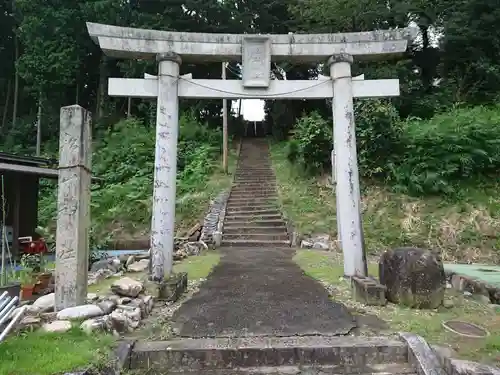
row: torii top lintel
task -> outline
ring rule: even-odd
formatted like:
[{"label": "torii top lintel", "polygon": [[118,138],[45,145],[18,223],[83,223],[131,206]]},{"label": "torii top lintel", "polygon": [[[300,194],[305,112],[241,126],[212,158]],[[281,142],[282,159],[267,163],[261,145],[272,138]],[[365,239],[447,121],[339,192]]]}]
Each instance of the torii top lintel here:
[{"label": "torii top lintel", "polygon": [[291,61],[320,62],[334,54],[345,53],[353,55],[358,59],[370,60],[390,57],[405,52],[409,41],[416,37],[416,28],[410,28],[364,32],[327,34],[231,34],[197,33],[163,31],[114,26],[87,22],[87,29],[92,39],[99,45],[106,55],[119,58],[140,59],[148,59],[153,58],[159,53],[174,52],[180,55],[184,61],[192,62],[207,61],[242,61],[242,46],[245,39],[255,37],[268,39],[272,61],[286,60]]}]

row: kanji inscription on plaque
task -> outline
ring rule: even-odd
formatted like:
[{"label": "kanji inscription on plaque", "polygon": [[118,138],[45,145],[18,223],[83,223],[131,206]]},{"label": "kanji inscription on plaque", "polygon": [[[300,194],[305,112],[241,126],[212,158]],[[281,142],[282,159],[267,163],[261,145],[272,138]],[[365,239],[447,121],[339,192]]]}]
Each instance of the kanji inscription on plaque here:
[{"label": "kanji inscription on plaque", "polygon": [[243,87],[265,88],[269,87],[271,63],[271,44],[269,38],[265,36],[250,36],[243,39],[242,53],[243,57]]}]

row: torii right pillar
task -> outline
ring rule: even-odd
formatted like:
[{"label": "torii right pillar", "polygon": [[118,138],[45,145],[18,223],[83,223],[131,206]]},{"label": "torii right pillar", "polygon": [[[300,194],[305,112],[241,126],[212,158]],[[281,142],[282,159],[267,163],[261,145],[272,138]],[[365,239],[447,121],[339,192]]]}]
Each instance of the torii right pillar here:
[{"label": "torii right pillar", "polygon": [[328,63],[333,84],[333,99],[332,106],[333,114],[334,138],[336,186],[337,217],[340,242],[344,259],[344,276],[349,277],[360,275],[367,276],[367,267],[360,207],[360,191],[356,144],[351,67],[353,60],[352,56],[348,54],[338,54],[330,57]]}]

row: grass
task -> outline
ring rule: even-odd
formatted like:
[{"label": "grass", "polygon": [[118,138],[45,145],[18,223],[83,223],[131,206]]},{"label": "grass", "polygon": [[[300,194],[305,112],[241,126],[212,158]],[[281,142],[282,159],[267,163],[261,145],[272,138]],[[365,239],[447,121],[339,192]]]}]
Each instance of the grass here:
[{"label": "grass", "polygon": [[[394,193],[387,187],[366,183],[362,184],[362,207],[365,244],[369,254],[378,254],[385,249],[404,245],[440,249],[445,260],[454,261],[493,263],[500,260],[500,237],[497,232],[500,227],[500,182],[486,186],[464,187],[453,202],[440,197],[420,198]],[[281,204],[301,235],[325,233],[336,239],[337,232],[335,198],[335,194],[326,177],[322,178],[305,178],[286,160],[286,143],[272,145],[271,154],[277,181]]]},{"label": "grass", "polygon": [[98,366],[106,361],[110,349],[115,340],[109,335],[103,335],[95,333],[88,335],[76,327],[66,333],[48,333],[36,332],[9,338],[0,344],[0,374],[5,375],[53,375],[69,371],[85,369],[92,365]]},{"label": "grass", "polygon": [[[95,333],[88,335],[75,326],[72,330],[63,334],[53,334],[38,332],[22,334],[9,338],[4,342],[0,344],[0,375],[52,375],[88,367],[90,365],[98,365],[105,362],[111,346],[114,342],[114,338],[109,335]],[[206,252],[201,255],[187,258],[174,265],[174,272],[187,272],[189,280],[197,280],[206,278],[213,268],[219,263],[220,255],[214,252]],[[101,293],[108,292],[112,283],[119,278],[109,278],[88,287],[88,293]],[[125,275],[134,279],[142,280],[146,273],[130,273]],[[152,329],[146,325],[145,331]]]},{"label": "grass", "polygon": [[[343,269],[342,260],[338,253],[310,250],[299,250],[294,258],[295,262],[311,277],[320,281],[329,286],[335,300],[343,303],[356,315],[369,318],[360,321],[368,322],[362,329],[362,334],[379,334],[395,332],[412,332],[425,338],[428,342],[452,347],[461,358],[500,365],[500,317],[499,312],[488,306],[467,298],[460,294],[447,290],[446,300],[453,303],[453,308],[442,308],[435,310],[423,310],[411,309],[390,304],[384,307],[366,306],[351,300],[350,288],[347,281],[343,279]],[[483,339],[469,339],[458,336],[445,330],[442,326],[442,322],[451,319],[458,319],[478,324],[489,330],[492,335]],[[369,266],[369,273],[373,276],[378,276],[378,265],[372,262]],[[385,322],[386,326],[381,328],[380,321]],[[374,318],[377,322],[373,324]]]}]

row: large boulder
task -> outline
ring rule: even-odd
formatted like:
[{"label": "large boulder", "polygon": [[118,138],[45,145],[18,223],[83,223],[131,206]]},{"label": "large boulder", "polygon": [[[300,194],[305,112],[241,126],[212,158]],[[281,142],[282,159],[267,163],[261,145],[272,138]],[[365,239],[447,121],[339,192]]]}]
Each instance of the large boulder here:
[{"label": "large boulder", "polygon": [[386,296],[388,301],[414,308],[426,308],[431,309],[439,307],[443,303],[446,286],[446,278],[443,265],[441,258],[438,254],[428,250],[416,248],[398,248],[384,252],[379,260],[379,276],[381,284],[385,285],[387,289]]}]

